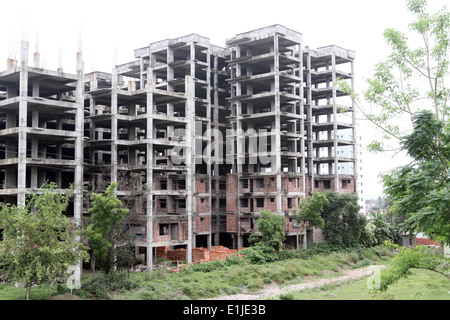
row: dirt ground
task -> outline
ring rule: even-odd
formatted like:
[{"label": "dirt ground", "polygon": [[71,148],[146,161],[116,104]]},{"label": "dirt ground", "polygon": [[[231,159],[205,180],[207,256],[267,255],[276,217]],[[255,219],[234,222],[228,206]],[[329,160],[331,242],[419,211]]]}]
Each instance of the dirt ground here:
[{"label": "dirt ground", "polygon": [[311,281],[307,281],[302,283],[289,285],[284,285],[281,287],[276,284],[270,284],[259,290],[259,292],[254,294],[250,293],[246,293],[224,296],[213,298],[207,300],[248,300],[263,299],[279,295],[288,293],[292,291],[298,291],[323,286],[323,285],[332,283],[339,282],[371,276],[377,268],[382,268],[386,266],[373,265],[371,266],[344,271],[344,275],[336,277],[319,279]]}]

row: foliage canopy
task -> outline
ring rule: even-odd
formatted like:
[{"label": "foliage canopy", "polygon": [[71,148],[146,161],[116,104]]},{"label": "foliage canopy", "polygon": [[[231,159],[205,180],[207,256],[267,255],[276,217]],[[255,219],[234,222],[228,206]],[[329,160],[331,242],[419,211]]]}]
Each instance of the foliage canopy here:
[{"label": "foliage canopy", "polygon": [[124,262],[121,260],[132,260],[133,256],[130,252],[131,250],[131,237],[127,234],[123,220],[124,216],[128,213],[128,209],[123,208],[122,201],[115,196],[115,191],[118,184],[114,182],[106,189],[105,193],[94,193],[91,195],[92,207],[88,210],[91,215],[90,220],[90,224],[87,228],[87,234],[89,243],[94,253],[95,257],[103,263],[104,270],[108,272]]},{"label": "foliage canopy", "polygon": [[358,199],[357,195],[349,193],[340,194],[336,192],[327,191],[323,193],[326,196],[328,203],[324,205],[322,215],[324,222],[324,227],[323,231],[326,240],[330,245],[344,247],[354,247],[359,245],[361,236],[365,226],[366,220],[364,216],[359,215],[360,206],[358,204]]},{"label": "foliage canopy", "polygon": [[80,231],[64,214],[69,204],[69,195],[57,193],[57,184],[51,183],[42,185],[39,194],[31,194],[23,206],[17,206],[3,203],[0,213],[0,224],[4,229],[4,240],[0,242],[0,267],[5,280],[11,283],[23,283],[27,289],[27,299],[33,282],[39,285],[47,283],[51,285],[64,280],[69,276],[67,267],[75,265],[80,261],[88,259],[87,248],[80,240]]}]

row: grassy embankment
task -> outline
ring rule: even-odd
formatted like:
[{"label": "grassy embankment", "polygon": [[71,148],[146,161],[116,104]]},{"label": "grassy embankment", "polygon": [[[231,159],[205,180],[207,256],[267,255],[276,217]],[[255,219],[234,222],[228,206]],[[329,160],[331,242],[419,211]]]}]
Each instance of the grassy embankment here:
[{"label": "grassy embankment", "polygon": [[450,300],[450,288],[449,281],[443,276],[437,273],[431,271],[420,269],[413,269],[410,277],[400,280],[395,284],[391,286],[387,292],[375,294],[370,292],[367,288],[366,278],[357,280],[353,280],[346,282],[331,284],[327,284],[319,288],[286,293],[278,296],[274,299],[289,300]]},{"label": "grassy embankment", "polygon": [[[244,292],[244,291],[255,292],[261,289],[264,285],[272,283],[300,282],[306,277],[324,277],[324,271],[327,277],[340,275],[340,271],[345,268],[357,268],[378,263],[386,263],[392,256],[391,250],[383,247],[376,248],[348,250],[339,252],[330,252],[325,249],[287,251],[282,254],[282,260],[261,265],[250,264],[241,258],[233,257],[224,261],[217,261],[191,266],[176,274],[163,269],[156,270],[150,273],[138,273],[132,274],[111,286],[99,277],[96,282],[92,282],[92,276],[82,276],[82,290],[74,290],[74,293],[82,299],[94,298],[129,299],[137,300],[144,299],[172,300],[181,299],[203,299]],[[0,300],[11,300],[24,299],[26,290],[5,285],[0,285]],[[48,289],[44,287],[34,287],[31,291],[31,299],[48,299]],[[60,286],[59,295],[69,292],[64,286]],[[52,291],[57,294],[56,288]]]},{"label": "grassy embankment", "polygon": [[[145,272],[130,274],[124,277],[117,276],[114,281],[107,282],[106,278],[98,275],[94,279],[91,274],[82,276],[82,290],[74,290],[75,296],[68,295],[68,289],[63,286],[53,289],[53,294],[65,294],[65,299],[93,299],[152,300],[203,299],[245,292],[258,292],[267,284],[275,283],[281,285],[300,283],[326,277],[335,277],[341,275],[343,269],[354,269],[374,264],[389,264],[393,254],[390,249],[383,247],[332,252],[323,248],[311,250],[287,251],[281,254],[282,260],[260,265],[251,264],[236,256],[224,261],[218,261],[191,266],[176,274],[161,268],[150,273]],[[342,300],[403,299],[450,299],[448,280],[441,276],[425,270],[414,270],[412,277],[400,281],[385,294],[374,296],[367,290],[366,279],[356,280],[342,283],[328,284],[318,288],[279,295],[276,299],[338,299]],[[13,287],[2,283],[0,287],[0,300],[25,300],[26,289]],[[31,300],[48,300],[48,287],[33,287],[31,291]]]}]

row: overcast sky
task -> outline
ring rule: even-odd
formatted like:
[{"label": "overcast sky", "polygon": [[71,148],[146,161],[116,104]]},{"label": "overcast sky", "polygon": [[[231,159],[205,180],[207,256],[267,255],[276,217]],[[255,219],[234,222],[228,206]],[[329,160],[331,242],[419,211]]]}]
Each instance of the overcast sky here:
[{"label": "overcast sky", "polygon": [[[19,44],[22,39],[29,41],[30,57],[37,43],[43,67],[54,70],[61,66],[65,72],[75,72],[76,51],[82,48],[86,72],[97,71],[111,72],[113,65],[134,61],[133,50],[147,45],[152,42],[194,33],[210,38],[212,44],[225,47],[225,41],[239,33],[274,24],[280,24],[303,34],[303,44],[313,48],[334,44],[356,52],[355,69],[357,92],[365,88],[364,78],[372,76],[374,65],[388,55],[389,51],[383,37],[384,28],[391,27],[406,31],[411,18],[405,9],[405,0],[318,0],[279,0],[275,1],[231,0],[184,0],[156,1],[144,0],[122,1],[78,0],[74,1],[50,0],[17,0],[2,3],[2,18],[0,24],[2,32],[0,50],[0,70],[6,69],[7,57],[19,58]],[[394,159],[385,155],[364,157],[364,191],[366,195],[375,197],[381,194],[381,187],[377,180],[378,173],[400,164],[402,158]],[[446,4],[449,0],[428,0],[430,13]],[[369,141],[370,130],[363,135]],[[363,122],[362,127],[369,127]]]}]

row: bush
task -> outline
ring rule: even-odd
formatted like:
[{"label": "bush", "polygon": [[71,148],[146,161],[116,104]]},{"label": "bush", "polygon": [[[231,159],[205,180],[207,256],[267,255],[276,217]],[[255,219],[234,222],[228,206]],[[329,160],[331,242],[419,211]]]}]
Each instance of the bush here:
[{"label": "bush", "polygon": [[82,289],[90,293],[93,298],[100,300],[109,300],[110,296],[109,295],[109,282],[106,277],[98,277],[93,279],[89,282],[83,285]]},{"label": "bush", "polygon": [[[83,299],[89,298],[91,295],[90,293],[82,289],[73,289],[71,293]],[[56,289],[57,295],[61,295],[66,294],[71,292],[71,290],[64,285],[58,284]]]},{"label": "bush", "polygon": [[248,261],[253,264],[262,264],[274,261],[279,260],[279,254],[271,247],[265,245],[261,243],[258,243],[253,246],[242,250],[239,252],[244,255],[244,259]]},{"label": "bush", "polygon": [[100,300],[106,300],[110,299],[110,292],[122,292],[122,291],[135,289],[139,287],[139,284],[131,280],[126,278],[125,274],[121,273],[114,273],[94,278],[89,282],[82,285],[82,290],[89,293],[93,298]]},{"label": "bush", "polygon": [[285,294],[280,294],[279,297],[280,300],[294,300],[294,295],[291,293],[287,293]]}]

